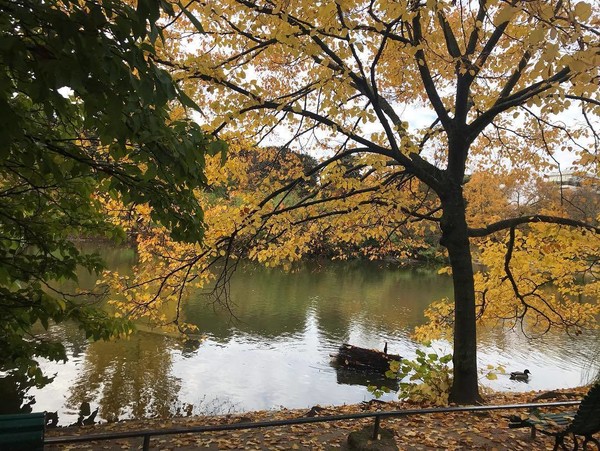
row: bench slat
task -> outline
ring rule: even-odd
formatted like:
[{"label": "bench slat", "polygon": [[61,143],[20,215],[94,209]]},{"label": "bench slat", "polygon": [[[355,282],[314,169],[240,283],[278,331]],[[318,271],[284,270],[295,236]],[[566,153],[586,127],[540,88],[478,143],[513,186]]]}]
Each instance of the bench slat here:
[{"label": "bench slat", "polygon": [[45,423],[45,413],[40,413],[4,415],[0,415],[0,449],[13,451],[22,450],[43,450]]}]

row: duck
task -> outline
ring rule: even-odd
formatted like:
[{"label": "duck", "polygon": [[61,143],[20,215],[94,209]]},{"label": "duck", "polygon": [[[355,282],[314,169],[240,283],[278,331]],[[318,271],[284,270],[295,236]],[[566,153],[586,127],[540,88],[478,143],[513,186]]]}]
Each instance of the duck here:
[{"label": "duck", "polygon": [[510,379],[513,380],[522,381],[527,382],[531,373],[528,369],[526,369],[522,372],[511,372],[510,375]]}]

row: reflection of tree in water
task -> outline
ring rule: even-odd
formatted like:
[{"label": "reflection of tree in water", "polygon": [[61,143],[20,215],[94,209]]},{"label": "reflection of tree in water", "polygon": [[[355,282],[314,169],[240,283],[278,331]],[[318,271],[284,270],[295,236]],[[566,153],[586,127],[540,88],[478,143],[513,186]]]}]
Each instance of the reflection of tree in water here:
[{"label": "reflection of tree in water", "polygon": [[407,269],[362,261],[357,262],[328,262],[326,267],[321,267],[316,263],[306,263],[297,271],[289,273],[279,269],[266,268],[250,263],[243,263],[231,280],[230,293],[234,314],[240,321],[228,322],[229,312],[224,309],[215,311],[198,292],[184,306],[185,320],[197,325],[201,331],[219,339],[229,339],[237,329],[265,339],[303,333],[308,309],[316,308],[320,330],[339,341],[345,339],[356,322],[376,332],[383,330],[409,330],[423,322],[423,310],[434,300],[448,296],[451,292],[451,279],[438,275],[436,271]]},{"label": "reflection of tree in water", "polygon": [[[31,413],[36,402],[35,396],[30,392],[34,388],[40,389],[55,379],[51,374],[47,374],[39,380],[12,367],[2,367],[0,370],[4,373],[0,378],[0,414]],[[40,323],[32,327],[32,333],[41,339],[63,343],[70,358],[75,358],[84,353],[89,343],[84,334],[74,322],[66,321],[59,325],[53,324],[46,331]]]},{"label": "reflection of tree in water", "polygon": [[109,421],[114,421],[126,414],[129,418],[166,417],[172,415],[182,381],[171,374],[172,362],[170,351],[170,338],[156,334],[138,332],[128,340],[123,339],[117,342],[96,342],[89,346],[83,368],[79,373],[79,378],[72,388],[66,406],[76,411],[83,402],[100,405],[100,417]]},{"label": "reflection of tree in water", "polygon": [[0,378],[0,398],[2,401],[0,404],[0,414],[5,414],[28,413],[32,412],[32,405],[36,403],[33,396],[26,393],[36,385],[34,381],[23,374],[16,372],[10,372],[5,376]]}]

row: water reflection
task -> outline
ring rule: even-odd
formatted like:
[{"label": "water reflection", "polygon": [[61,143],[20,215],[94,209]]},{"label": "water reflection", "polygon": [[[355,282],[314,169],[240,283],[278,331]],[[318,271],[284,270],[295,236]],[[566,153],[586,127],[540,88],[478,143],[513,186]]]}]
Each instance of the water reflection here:
[{"label": "water reflection", "polygon": [[109,421],[116,421],[122,418],[166,417],[170,415],[172,407],[176,403],[181,385],[181,380],[172,373],[171,349],[173,345],[168,337],[151,333],[139,332],[129,339],[108,342],[100,341],[89,345],[85,359],[78,371],[76,381],[71,387],[65,406],[69,414],[77,413],[82,403],[88,402],[93,406],[100,406],[99,417]]},{"label": "water reflection", "polygon": [[399,384],[397,380],[388,378],[384,375],[376,372],[362,371],[352,369],[339,366],[334,366],[336,373],[336,379],[338,384],[351,385],[357,385],[367,387],[371,386],[384,387],[394,391],[399,391]]},{"label": "water reflection", "polygon": [[325,268],[312,264],[306,264],[296,272],[288,273],[275,269],[267,269],[247,263],[232,279],[231,297],[236,318],[224,321],[223,315],[227,316],[227,312],[222,309],[207,308],[206,299],[199,295],[193,297],[184,309],[186,320],[197,325],[202,331],[217,339],[225,339],[240,331],[259,337],[267,338],[295,334],[302,330],[307,310],[314,307],[323,332],[333,339],[343,339],[349,337],[358,323],[369,335],[393,332],[401,335],[423,321],[423,308],[432,301],[449,295],[451,291],[450,280],[439,276],[432,271],[400,270],[366,262],[332,262]]},{"label": "water reflection", "polygon": [[[372,375],[346,374],[331,367],[331,356],[343,341],[364,347],[381,349],[387,341],[389,352],[413,359],[417,346],[410,338],[410,331],[423,320],[422,311],[432,301],[451,294],[451,280],[432,271],[403,270],[364,262],[338,262],[322,267],[310,263],[291,274],[247,264],[232,279],[231,293],[236,320],[224,309],[214,309],[198,292],[184,307],[185,318],[198,326],[209,338],[202,342],[185,342],[145,330],[124,341],[88,343],[76,326],[65,324],[53,327],[50,332],[66,344],[70,359],[66,364],[44,362],[43,366],[49,374],[57,374],[55,382],[40,390],[32,389],[27,392],[37,398],[36,410],[59,411],[60,425],[76,422],[82,402],[89,402],[93,410],[98,407],[100,420],[170,416],[174,414],[211,413],[278,408],[307,408],[314,405],[353,403],[372,399],[365,385],[376,382]],[[595,337],[583,335],[572,340],[562,335],[549,335],[532,343],[516,331],[480,330],[479,363],[484,370],[487,364],[506,366],[508,371],[530,369],[532,376],[528,384],[516,383],[501,375],[495,382],[482,378],[482,382],[494,388],[515,391],[573,386],[581,383],[582,362],[588,361]],[[133,254],[125,253],[123,261],[113,260],[115,266],[131,264]],[[448,343],[436,343],[440,355],[451,351]],[[17,387],[13,391],[21,396],[25,390]],[[395,394],[388,394],[382,399],[394,399]]]}]

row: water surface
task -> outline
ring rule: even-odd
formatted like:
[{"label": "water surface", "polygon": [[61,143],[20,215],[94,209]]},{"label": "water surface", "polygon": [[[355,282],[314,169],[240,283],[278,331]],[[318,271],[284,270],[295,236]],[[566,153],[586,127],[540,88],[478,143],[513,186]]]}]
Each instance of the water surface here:
[{"label": "water surface", "polygon": [[[314,405],[347,404],[373,399],[367,388],[370,378],[336,370],[331,364],[331,356],[343,342],[365,347],[382,349],[387,341],[389,352],[412,358],[418,346],[410,337],[414,327],[424,321],[423,310],[433,300],[451,295],[451,279],[427,269],[405,269],[366,262],[335,262],[324,264],[311,263],[290,274],[245,263],[232,279],[231,296],[235,318],[225,309],[217,308],[197,293],[183,308],[186,321],[196,324],[207,338],[200,343],[186,343],[155,331],[139,331],[127,340],[88,343],[74,324],[62,324],[51,328],[50,334],[57,336],[66,344],[69,356],[68,363],[43,362],[44,371],[56,375],[55,381],[40,390],[31,389],[28,394],[36,399],[34,410],[58,411],[61,425],[76,422],[81,402],[90,402],[92,409],[99,408],[99,419],[111,421],[127,418],[166,417],[176,414],[222,413],[279,408],[309,408]],[[580,385],[595,345],[593,337],[572,338],[553,334],[532,342],[517,331],[486,330],[480,332],[479,357],[483,384],[496,389],[519,391],[556,388]],[[501,373],[494,382],[483,377],[488,365],[506,365],[508,370],[530,369],[532,376],[528,383],[514,382]],[[125,269],[134,262],[130,251],[110,251],[110,265]],[[447,343],[439,342],[434,346],[443,355],[451,350]],[[395,394],[387,394],[383,399],[394,399]]]}]

